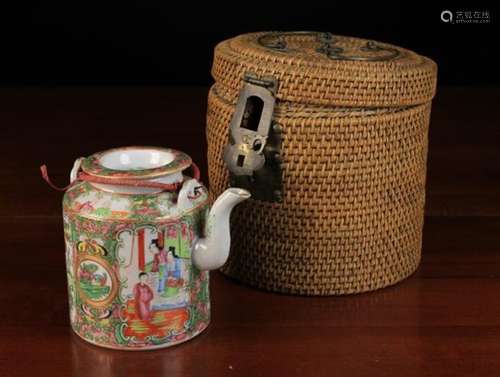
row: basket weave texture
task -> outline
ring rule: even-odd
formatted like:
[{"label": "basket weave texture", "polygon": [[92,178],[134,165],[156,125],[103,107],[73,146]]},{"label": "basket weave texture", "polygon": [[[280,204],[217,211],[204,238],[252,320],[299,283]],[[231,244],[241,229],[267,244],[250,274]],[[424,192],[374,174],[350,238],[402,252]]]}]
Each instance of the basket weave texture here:
[{"label": "basket weave texture", "polygon": [[[399,56],[391,61],[351,61],[335,60],[316,52],[317,40],[306,35],[286,36],[287,52],[275,51],[256,43],[263,33],[252,33],[221,42],[216,48],[212,73],[216,82],[209,92],[207,122],[209,177],[212,200],[229,186],[229,173],[222,159],[223,150],[229,139],[229,126],[244,74],[251,73],[260,77],[275,77],[278,81],[274,119],[283,128],[281,154],[282,160],[283,202],[271,203],[251,199],[237,206],[232,216],[232,248],[230,258],[222,270],[225,274],[256,287],[278,292],[311,295],[338,295],[370,291],[394,284],[413,273],[420,263],[426,176],[427,141],[431,104],[436,84],[436,66],[433,62],[410,51],[398,48]],[[355,50],[367,42],[356,38],[336,37],[338,44],[348,51]]]}]

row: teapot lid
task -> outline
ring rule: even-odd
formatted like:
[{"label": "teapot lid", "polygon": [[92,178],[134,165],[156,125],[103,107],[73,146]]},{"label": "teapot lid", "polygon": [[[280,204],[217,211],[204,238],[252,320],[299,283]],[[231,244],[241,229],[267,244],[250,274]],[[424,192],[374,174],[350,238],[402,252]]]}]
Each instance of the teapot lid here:
[{"label": "teapot lid", "polygon": [[131,146],[115,148],[96,153],[84,159],[81,166],[82,170],[89,175],[111,179],[150,179],[180,172],[191,166],[192,162],[191,158],[186,154],[177,150],[152,146]]}]

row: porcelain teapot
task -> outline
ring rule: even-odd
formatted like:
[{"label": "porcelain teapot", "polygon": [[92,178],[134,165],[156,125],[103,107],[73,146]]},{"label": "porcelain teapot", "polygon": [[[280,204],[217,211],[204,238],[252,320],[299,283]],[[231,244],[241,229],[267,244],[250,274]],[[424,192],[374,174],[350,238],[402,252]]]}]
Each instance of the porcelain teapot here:
[{"label": "porcelain teapot", "polygon": [[[208,271],[222,266],[228,257],[230,244],[229,220],[232,207],[251,196],[248,191],[231,187],[220,195],[209,210],[207,190],[199,181],[199,171],[189,156],[177,150],[152,147],[127,147],[113,149],[77,159],[70,176],[71,184],[65,190],[63,201],[63,214],[71,326],[76,334],[88,342],[104,347],[129,350],[151,349],[170,346],[190,339],[204,330],[210,321],[209,278]],[[184,176],[183,171],[189,168],[193,170],[192,177]],[[48,181],[46,169],[42,166],[42,172]]]}]

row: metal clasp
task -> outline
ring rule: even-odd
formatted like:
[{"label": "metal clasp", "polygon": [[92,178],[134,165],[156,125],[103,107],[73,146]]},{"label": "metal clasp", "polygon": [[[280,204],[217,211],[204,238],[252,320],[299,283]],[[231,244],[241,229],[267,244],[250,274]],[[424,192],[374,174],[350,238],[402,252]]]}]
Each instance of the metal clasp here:
[{"label": "metal clasp", "polygon": [[230,172],[230,185],[248,189],[254,199],[268,201],[281,201],[281,191],[282,187],[281,174],[281,159],[280,155],[281,141],[281,130],[273,124],[273,118],[277,81],[272,78],[260,78],[251,74],[245,74],[244,82],[238,98],[233,116],[230,123],[230,140],[224,151],[224,160]]}]

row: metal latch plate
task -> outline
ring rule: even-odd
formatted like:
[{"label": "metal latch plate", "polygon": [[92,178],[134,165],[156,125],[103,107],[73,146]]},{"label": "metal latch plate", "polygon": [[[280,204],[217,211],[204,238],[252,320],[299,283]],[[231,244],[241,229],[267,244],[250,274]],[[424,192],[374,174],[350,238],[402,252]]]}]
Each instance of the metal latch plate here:
[{"label": "metal latch plate", "polygon": [[281,127],[273,121],[273,116],[275,104],[275,92],[277,84],[274,79],[263,79],[257,78],[253,75],[245,75],[244,83],[239,95],[233,116],[230,123],[229,142],[224,151],[224,160],[230,172],[230,185],[247,189],[251,192],[253,199],[272,202],[281,202],[282,198],[281,143]]}]

